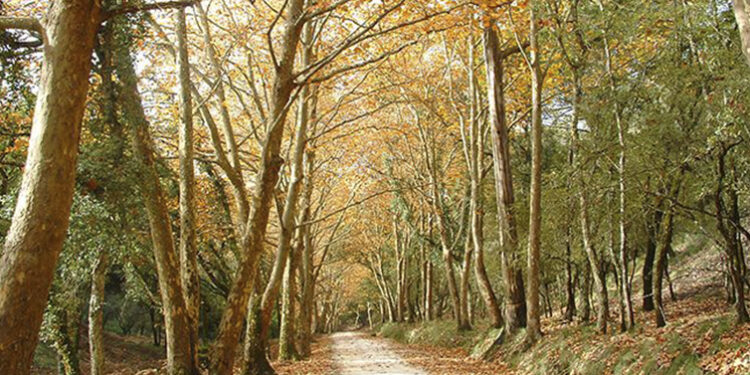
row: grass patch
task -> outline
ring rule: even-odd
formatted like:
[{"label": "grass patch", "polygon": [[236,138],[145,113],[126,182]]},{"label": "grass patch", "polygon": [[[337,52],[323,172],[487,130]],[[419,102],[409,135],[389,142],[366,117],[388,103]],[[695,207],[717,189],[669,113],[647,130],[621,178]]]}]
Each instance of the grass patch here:
[{"label": "grass patch", "polygon": [[439,320],[430,322],[414,323],[385,323],[380,327],[379,332],[381,336],[403,343],[412,344],[430,345],[438,347],[449,348],[453,348],[460,347],[468,351],[481,339],[487,328],[487,323],[478,323],[472,330],[463,330],[459,331],[456,326],[455,322],[448,320]]}]

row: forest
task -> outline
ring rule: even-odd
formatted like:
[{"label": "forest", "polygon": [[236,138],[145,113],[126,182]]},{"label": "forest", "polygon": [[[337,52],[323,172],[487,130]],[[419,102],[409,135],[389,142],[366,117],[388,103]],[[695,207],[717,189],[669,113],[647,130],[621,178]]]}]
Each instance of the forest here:
[{"label": "forest", "polygon": [[0,319],[0,375],[70,375],[593,374],[750,374],[749,256],[750,240],[750,1],[741,0],[0,0]]}]

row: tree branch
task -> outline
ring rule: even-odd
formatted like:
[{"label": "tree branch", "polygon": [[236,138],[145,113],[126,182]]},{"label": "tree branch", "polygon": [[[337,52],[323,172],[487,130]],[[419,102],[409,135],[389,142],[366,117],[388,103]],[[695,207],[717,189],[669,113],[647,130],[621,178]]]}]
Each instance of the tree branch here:
[{"label": "tree branch", "polygon": [[298,84],[311,84],[320,83],[344,73],[372,64],[376,63],[399,53],[405,49],[417,43],[419,39],[416,39],[400,46],[395,49],[387,51],[375,57],[336,69],[320,77],[314,78],[307,76],[303,82],[298,82]]},{"label": "tree branch", "polygon": [[107,10],[102,19],[107,19],[119,15],[154,10],[161,10],[186,7],[194,6],[194,1],[181,1],[166,1],[147,4],[120,7]]},{"label": "tree branch", "polygon": [[7,30],[11,29],[32,31],[41,34],[43,38],[45,34],[44,29],[41,23],[38,19],[30,17],[14,17],[0,16],[0,30]]}]

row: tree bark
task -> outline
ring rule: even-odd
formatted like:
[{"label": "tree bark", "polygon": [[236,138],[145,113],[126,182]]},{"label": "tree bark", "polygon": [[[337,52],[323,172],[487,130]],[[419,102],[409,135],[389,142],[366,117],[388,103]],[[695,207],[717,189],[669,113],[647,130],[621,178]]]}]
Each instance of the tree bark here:
[{"label": "tree bark", "polygon": [[287,264],[282,282],[282,301],[280,317],[279,350],[278,359],[284,361],[297,359],[298,357],[294,341],[296,327],[295,320],[295,315],[296,305],[295,301],[296,293],[296,283],[295,276],[297,271],[301,253],[305,245],[302,245],[301,230],[298,230],[298,240],[299,244],[287,260]]},{"label": "tree bark", "polygon": [[94,265],[92,272],[91,291],[89,301],[89,310],[88,315],[89,333],[90,375],[104,375],[103,334],[103,311],[102,309],[105,296],[105,284],[108,266],[108,256],[106,250],[101,249],[99,256]]},{"label": "tree bark", "polygon": [[156,156],[153,143],[137,86],[137,80],[129,48],[118,45],[116,71],[122,86],[120,93],[120,101],[124,115],[132,128],[134,153],[139,164],[141,177],[140,188],[148,218],[155,258],[164,316],[167,344],[167,367],[170,375],[185,375],[197,373],[196,351],[197,343],[192,341],[193,337],[182,291],[179,263],[175,249],[167,204],[156,168]]},{"label": "tree bark", "polygon": [[[628,330],[634,326],[634,313],[632,305],[631,290],[630,282],[628,278],[628,240],[626,226],[626,183],[625,176],[626,160],[625,125],[622,119],[622,109],[617,99],[614,99],[614,115],[618,138],[619,152],[617,172],[618,172],[618,186],[619,210],[618,222],[620,238],[619,245],[619,271],[620,279],[619,286],[622,290],[620,292],[624,310],[626,315],[625,324],[625,329]],[[614,95],[616,86],[612,64],[612,58],[608,38],[605,34],[604,40],[605,56],[605,62],[610,88]]]},{"label": "tree bark", "polygon": [[[471,209],[472,215],[472,234],[475,256],[475,274],[480,292],[490,317],[493,328],[501,328],[504,324],[500,307],[486,271],[484,260],[483,209],[483,196],[479,180],[472,183],[472,205]],[[480,156],[476,168],[478,174],[483,170],[483,164]],[[479,131],[479,145],[483,145],[482,138],[482,131]],[[482,147],[477,153],[482,154]]]},{"label": "tree bark", "polygon": [[67,302],[60,302],[61,306],[51,309],[53,337],[52,340],[52,346],[57,354],[58,374],[63,375],[81,375],[79,355],[80,326],[82,307],[82,303],[76,300],[69,307]]},{"label": "tree bark", "polygon": [[[730,183],[724,184],[727,177],[727,156],[732,146],[722,144],[717,159],[717,176],[716,181],[717,185],[714,195],[714,202],[716,225],[719,232],[724,240],[724,251],[726,255],[726,262],[734,296],[733,302],[737,316],[738,324],[747,323],[750,319],[745,304],[745,260],[741,250],[742,242],[738,229],[742,226],[738,200],[737,187],[741,183],[733,176],[737,172],[731,168],[733,178]],[[728,196],[728,205],[724,201],[724,195]]]},{"label": "tree bark", "polygon": [[747,61],[746,61],[750,66],[750,4],[748,4],[747,0],[733,0],[733,7],[736,21],[738,25],[742,47],[742,51]]},{"label": "tree bark", "polygon": [[663,279],[666,267],[667,258],[667,254],[672,241],[673,233],[674,209],[674,205],[670,202],[662,219],[658,245],[656,253],[655,272],[653,285],[655,308],[655,321],[657,327],[662,327],[666,325],[666,319],[663,306],[662,289]]},{"label": "tree bark", "polygon": [[402,242],[399,230],[397,215],[394,214],[393,221],[394,253],[396,264],[396,286],[395,309],[395,320],[398,322],[404,322],[405,320],[406,298],[405,281],[405,267],[406,265],[404,244]]},{"label": "tree bark", "polygon": [[[312,237],[310,233],[309,226],[305,225],[302,229],[303,253],[300,274],[301,283],[299,316],[300,316],[297,329],[298,334],[296,339],[298,355],[302,358],[308,358],[311,353],[311,345],[313,329],[315,281]],[[305,192],[303,198],[303,209],[302,222],[308,221],[311,214],[311,203],[313,187],[313,175],[314,153],[308,150],[306,154]]]},{"label": "tree bark", "polygon": [[289,0],[280,59],[277,67],[272,96],[270,123],[266,125],[267,132],[261,153],[261,160],[252,201],[253,209],[242,240],[242,248],[245,255],[238,268],[219,327],[219,332],[213,348],[212,361],[209,372],[213,375],[231,375],[232,368],[244,318],[247,314],[247,304],[258,267],[258,260],[263,251],[270,209],[273,202],[273,194],[283,160],[280,155],[280,149],[289,100],[295,85],[292,71],[302,28],[304,24],[303,11],[304,0]]},{"label": "tree bark", "polygon": [[663,200],[659,199],[655,205],[655,211],[649,216],[646,230],[647,232],[647,238],[646,249],[642,271],[643,292],[642,295],[642,306],[644,311],[654,311],[653,290],[653,270],[659,233],[659,227],[661,223],[663,214],[662,209],[662,204]]},{"label": "tree bark", "polygon": [[423,237],[425,236],[427,231],[425,221],[426,223],[426,216],[424,212],[420,212],[420,223],[418,236],[420,237],[420,248],[419,252],[420,256],[419,264],[420,270],[420,274],[419,297],[417,301],[418,307],[421,313],[420,317],[422,321],[428,321],[428,313],[426,309],[427,305],[427,265],[429,261],[427,248],[428,250],[427,241]]},{"label": "tree bark", "polygon": [[530,46],[529,67],[531,71],[532,99],[532,122],[531,126],[532,154],[529,224],[528,263],[527,320],[527,337],[533,343],[541,337],[541,331],[539,298],[540,276],[541,218],[542,140],[542,99],[541,95],[544,77],[539,62],[536,19],[534,9],[530,5]]},{"label": "tree bark", "polygon": [[453,317],[456,322],[458,329],[463,329],[462,324],[462,314],[460,293],[455,274],[453,254],[452,255],[453,246],[450,242],[448,224],[445,217],[445,209],[442,198],[442,187],[438,178],[438,166],[435,164],[434,153],[430,152],[430,142],[428,141],[426,133],[422,126],[417,112],[413,111],[415,116],[420,139],[424,153],[431,187],[431,195],[430,206],[437,222],[438,231],[440,244],[442,252],[443,264],[448,285],[448,289],[453,309]]},{"label": "tree bark", "polygon": [[[299,97],[299,101],[295,141],[291,169],[291,180],[288,190],[280,224],[281,228],[274,265],[261,301],[259,337],[259,343],[253,346],[257,352],[251,354],[245,358],[245,374],[258,374],[273,373],[265,371],[271,367],[264,355],[267,350],[268,339],[272,313],[277,301],[280,287],[290,257],[292,237],[294,233],[295,219],[297,211],[297,204],[302,183],[304,166],[303,159],[307,142],[307,129],[309,118],[308,88],[304,86]],[[312,36],[310,27],[305,27],[304,40],[309,46]],[[312,48],[311,46],[303,52],[303,60],[309,63],[311,59]],[[267,363],[255,363],[255,361],[262,361]]]},{"label": "tree bark", "polygon": [[512,170],[511,172],[509,137],[506,123],[503,76],[504,58],[511,53],[499,51],[499,41],[496,33],[490,26],[484,29],[485,54],[487,67],[487,78],[489,109],[489,121],[492,127],[492,152],[494,167],[495,182],[498,217],[501,267],[504,281],[505,309],[505,326],[507,331],[511,332],[526,325],[526,305],[523,278],[517,264],[518,236],[515,216]]},{"label": "tree bark", "polygon": [[[43,26],[44,55],[26,160],[20,189],[11,225],[8,231],[0,260],[0,354],[0,373],[24,375],[30,372],[43,315],[58,258],[67,232],[74,185],[79,137],[86,98],[92,53],[101,10],[101,2],[88,0],[73,0],[64,2],[55,1],[49,6]],[[0,25],[1,29],[12,28],[7,25]]]},{"label": "tree bark", "polygon": [[433,266],[432,262],[428,262],[426,268],[426,277],[425,286],[426,290],[425,295],[425,316],[427,321],[433,320],[435,316],[434,311],[433,297],[434,283],[434,275]]},{"label": "tree bark", "polygon": [[[183,296],[186,305],[192,344],[197,347],[199,341],[198,335],[200,322],[200,283],[198,271],[195,220],[195,186],[193,132],[193,109],[190,88],[190,71],[186,30],[185,8],[181,8],[176,11],[176,30],[178,45],[178,56],[177,60],[179,88],[181,125],[179,133],[179,183],[180,243],[179,249],[180,263],[180,271]],[[193,363],[198,363],[197,350],[193,350]],[[197,367],[192,370],[197,374]]]},{"label": "tree bark", "polygon": [[271,365],[267,357],[267,346],[263,339],[264,334],[262,306],[262,294],[254,294],[249,302],[250,306],[248,312],[246,327],[242,369],[240,373],[245,375],[254,374],[275,374],[275,371]]},{"label": "tree bark", "polygon": [[589,269],[586,273],[584,283],[584,309],[582,319],[586,323],[589,319],[590,312],[589,295],[589,279],[592,277],[597,296],[597,330],[601,333],[607,333],[607,321],[609,313],[609,306],[606,288],[606,275],[601,268],[601,261],[592,240],[588,196],[586,190],[584,170],[579,153],[580,143],[578,128],[580,106],[582,99],[582,84],[578,69],[573,69],[575,90],[575,94],[572,113],[572,125],[570,129],[572,162],[574,167],[578,189],[579,211],[583,245]]},{"label": "tree bark", "polygon": [[597,330],[604,335],[607,331],[607,321],[609,314],[609,306],[606,285],[606,274],[602,269],[602,262],[592,242],[590,230],[589,205],[582,174],[582,170],[579,170],[579,194],[581,223],[583,243],[584,249],[586,253],[597,296]]},{"label": "tree bark", "polygon": [[[452,252],[449,243],[446,225],[444,222],[442,208],[442,207],[436,209],[436,213],[439,229],[443,260],[450,297],[452,302],[454,317],[458,328],[462,330],[462,310],[460,306],[460,298],[454,269]],[[438,200],[438,194],[440,194],[437,187],[433,187],[433,199]]]},{"label": "tree bark", "polygon": [[589,323],[590,317],[590,310],[591,312],[590,302],[591,276],[590,263],[585,261],[584,276],[581,290],[582,294],[582,304],[583,304],[581,316],[581,322],[585,324]]},{"label": "tree bark", "polygon": [[[199,1],[194,5],[198,13],[198,19],[203,30],[203,39],[211,73],[214,79],[215,94],[219,107],[225,146],[229,155],[228,157],[221,156],[226,162],[223,169],[231,169],[231,174],[235,176],[237,181],[232,182],[232,192],[234,196],[237,210],[235,219],[235,225],[238,233],[243,233],[246,229],[245,227],[250,209],[239,159],[239,152],[228,108],[224,85],[222,69],[214,48],[208,16]],[[219,147],[220,143],[217,135],[215,150],[217,154],[225,152]],[[195,100],[200,100],[197,96]]]}]

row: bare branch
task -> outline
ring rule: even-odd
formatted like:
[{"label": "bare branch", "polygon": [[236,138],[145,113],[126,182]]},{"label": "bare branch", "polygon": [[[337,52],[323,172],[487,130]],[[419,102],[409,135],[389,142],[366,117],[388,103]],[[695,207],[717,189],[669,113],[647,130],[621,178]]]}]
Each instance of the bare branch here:
[{"label": "bare branch", "polygon": [[460,4],[438,12],[432,13],[388,27],[375,31],[372,30],[384,19],[403,4],[403,0],[385,10],[369,24],[359,30],[343,41],[339,47],[315,63],[303,68],[303,70],[295,74],[298,77],[305,77],[299,81],[305,82],[324,67],[333,61],[346,50],[353,46],[363,42],[407,27],[416,25],[442,15],[448,14],[464,6],[466,4]]},{"label": "bare branch", "polygon": [[372,64],[376,63],[399,53],[405,49],[417,43],[419,40],[414,40],[400,46],[396,49],[390,50],[372,58],[333,70],[327,74],[313,79],[309,79],[306,83],[319,83],[327,80],[344,73]]},{"label": "bare branch", "polygon": [[352,0],[339,0],[329,6],[320,9],[313,12],[310,12],[304,16],[307,21],[323,14],[331,12],[335,10],[340,6],[345,4],[351,1]]}]

